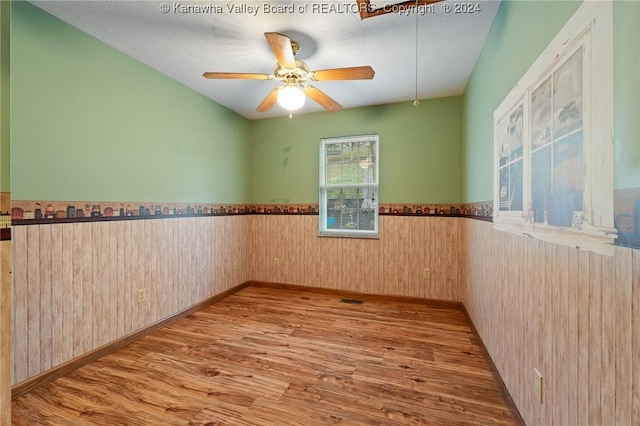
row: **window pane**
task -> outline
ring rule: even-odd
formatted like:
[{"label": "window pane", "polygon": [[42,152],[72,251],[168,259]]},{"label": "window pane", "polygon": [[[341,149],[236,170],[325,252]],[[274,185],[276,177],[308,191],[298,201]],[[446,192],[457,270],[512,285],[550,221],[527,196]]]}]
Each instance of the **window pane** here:
[{"label": "window pane", "polygon": [[327,203],[329,208],[339,209],[346,208],[359,208],[368,209],[375,208],[375,197],[376,191],[375,187],[365,188],[333,189],[327,190]]},{"label": "window pane", "polygon": [[327,229],[352,231],[356,230],[361,231],[371,231],[375,230],[375,209],[346,208],[336,209],[329,208],[327,211]]},{"label": "window pane", "polygon": [[375,228],[375,210],[370,209],[366,210],[359,210],[358,230],[364,230],[373,231]]},{"label": "window pane", "polygon": [[522,167],[522,159],[521,159],[511,164],[510,169],[509,183],[510,187],[509,194],[509,205],[511,211],[522,211],[522,184],[523,186],[522,177],[523,172]]},{"label": "window pane", "polygon": [[352,142],[341,144],[333,144],[327,145],[326,160],[326,183],[331,185],[340,184],[348,184],[371,183],[376,182],[375,169],[375,146],[374,142],[364,141],[362,142]]},{"label": "window pane", "polygon": [[523,143],[523,106],[521,105],[510,115],[509,127],[508,131],[510,154],[510,162],[522,157],[523,153],[522,151]]},{"label": "window pane", "polygon": [[522,211],[523,183],[523,131],[524,127],[523,114],[523,105],[520,104],[513,109],[503,120],[498,126],[499,162],[499,210],[504,211]]},{"label": "window pane", "polygon": [[532,93],[531,102],[531,144],[533,149],[543,146],[551,141],[552,108],[551,87],[551,77],[544,82]]},{"label": "window pane", "polygon": [[509,130],[508,132],[509,123],[507,119],[505,119],[498,125],[497,132],[497,137],[499,149],[499,166],[501,167],[506,165],[509,161],[510,152],[509,139]]},{"label": "window pane", "polygon": [[337,184],[342,183],[343,175],[344,174],[343,169],[343,164],[339,163],[330,163],[326,167],[327,184]]},{"label": "window pane", "polygon": [[523,173],[522,164],[522,160],[518,160],[505,167],[500,169],[500,181],[499,206],[501,211],[522,211],[522,188],[523,183],[522,179]]},{"label": "window pane", "polygon": [[578,49],[554,74],[553,79],[554,128],[554,140],[572,131],[582,127],[583,101],[583,84],[582,49]]},{"label": "window pane", "polygon": [[338,156],[342,155],[342,148],[343,144],[327,144],[326,152],[328,157],[330,158],[333,156]]},{"label": "window pane", "polygon": [[531,167],[531,190],[532,198],[531,205],[534,222],[542,223],[546,220],[545,218],[548,200],[551,193],[551,155],[552,149],[550,145],[538,150],[532,154]]},{"label": "window pane", "polygon": [[500,210],[505,211],[510,211],[510,198],[509,171],[509,166],[500,169],[500,175],[499,204]]},{"label": "window pane", "polygon": [[[553,160],[553,180],[552,184],[554,196],[566,199],[566,208],[571,209],[571,217],[574,211],[582,211],[583,207],[584,174],[583,161],[583,132],[577,132],[559,141],[554,143]],[[569,211],[565,214],[569,215]]]}]

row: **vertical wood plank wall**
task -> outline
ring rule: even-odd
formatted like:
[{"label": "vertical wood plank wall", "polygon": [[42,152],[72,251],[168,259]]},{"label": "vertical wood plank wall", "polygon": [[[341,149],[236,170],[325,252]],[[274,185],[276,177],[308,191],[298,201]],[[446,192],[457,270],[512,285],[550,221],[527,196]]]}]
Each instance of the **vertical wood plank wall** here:
[{"label": "vertical wood plank wall", "polygon": [[[640,251],[617,247],[615,256],[603,256],[495,230],[491,224],[465,219],[463,232],[465,264],[461,298],[527,425],[640,425]],[[539,404],[534,394],[534,367],[543,375],[544,404]]]},{"label": "vertical wood plank wall", "polygon": [[[256,215],[249,217],[250,251],[250,275],[253,280],[327,288],[365,293],[394,295],[447,300],[459,300],[459,288],[461,272],[461,250],[460,237],[463,218],[442,217],[380,216],[380,239],[365,239],[318,237],[318,216]],[[426,280],[422,274],[425,267],[429,267],[431,277]],[[279,266],[274,265],[277,257]]]},{"label": "vertical wood plank wall", "polygon": [[[211,217],[17,226],[13,228],[13,385],[119,338],[125,336],[244,282],[249,280],[245,259],[244,217],[238,216]],[[147,303],[137,305],[136,294],[141,287],[147,290]]]},{"label": "vertical wood plank wall", "polygon": [[11,338],[12,334],[11,329],[11,279],[10,275],[11,241],[0,241],[0,424],[4,425],[10,423],[11,394],[6,390],[9,390],[11,385]]}]

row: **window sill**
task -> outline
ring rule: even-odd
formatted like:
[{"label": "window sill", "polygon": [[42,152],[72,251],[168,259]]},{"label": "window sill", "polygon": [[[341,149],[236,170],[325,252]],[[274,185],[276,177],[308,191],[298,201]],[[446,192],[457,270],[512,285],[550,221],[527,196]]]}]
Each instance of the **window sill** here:
[{"label": "window sill", "polygon": [[375,240],[379,239],[379,234],[375,234],[342,233],[338,233],[326,232],[322,231],[318,233],[318,237],[341,238],[362,239],[366,239]]},{"label": "window sill", "polygon": [[494,217],[494,224],[495,229],[514,233],[549,242],[572,247],[582,250],[587,250],[600,254],[610,256],[614,255],[615,248],[614,244],[617,237],[617,231],[615,228],[595,227],[585,222],[581,230],[571,227],[567,227],[555,226],[542,223],[530,223],[526,222],[520,217]]}]

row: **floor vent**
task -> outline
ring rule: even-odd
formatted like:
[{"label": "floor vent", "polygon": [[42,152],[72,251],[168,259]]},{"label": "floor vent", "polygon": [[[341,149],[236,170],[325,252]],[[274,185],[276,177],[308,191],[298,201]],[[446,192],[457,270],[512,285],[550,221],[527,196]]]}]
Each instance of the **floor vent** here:
[{"label": "floor vent", "polygon": [[357,304],[362,304],[363,302],[363,301],[355,299],[342,299],[341,298],[340,303]]}]

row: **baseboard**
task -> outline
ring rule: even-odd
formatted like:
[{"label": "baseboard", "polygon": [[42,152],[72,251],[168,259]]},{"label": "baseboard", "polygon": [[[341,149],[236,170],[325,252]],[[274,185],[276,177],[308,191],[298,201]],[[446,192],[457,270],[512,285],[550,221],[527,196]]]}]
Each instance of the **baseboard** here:
[{"label": "baseboard", "polygon": [[347,298],[354,298],[373,301],[378,300],[385,301],[392,301],[408,303],[418,303],[432,307],[451,308],[459,308],[463,307],[461,302],[436,299],[420,298],[416,297],[381,294],[364,293],[338,289],[319,287],[289,284],[261,281],[248,281],[249,286],[257,287],[272,288],[284,290],[299,291],[304,291]]},{"label": "baseboard", "polygon": [[479,345],[484,353],[485,357],[488,361],[494,377],[507,403],[510,407],[514,420],[518,426],[526,426],[526,424],[520,413],[500,375],[498,370],[495,365],[470,316],[465,306],[461,302],[462,309],[472,329],[473,333],[477,340]]},{"label": "baseboard", "polygon": [[161,328],[190,315],[239,291],[247,287],[250,282],[245,282],[183,310],[176,313],[171,316],[156,322],[144,328],[93,350],[18,384],[12,387],[11,392],[11,399],[14,400],[36,388],[74,371],[88,364],[154,332]]}]

